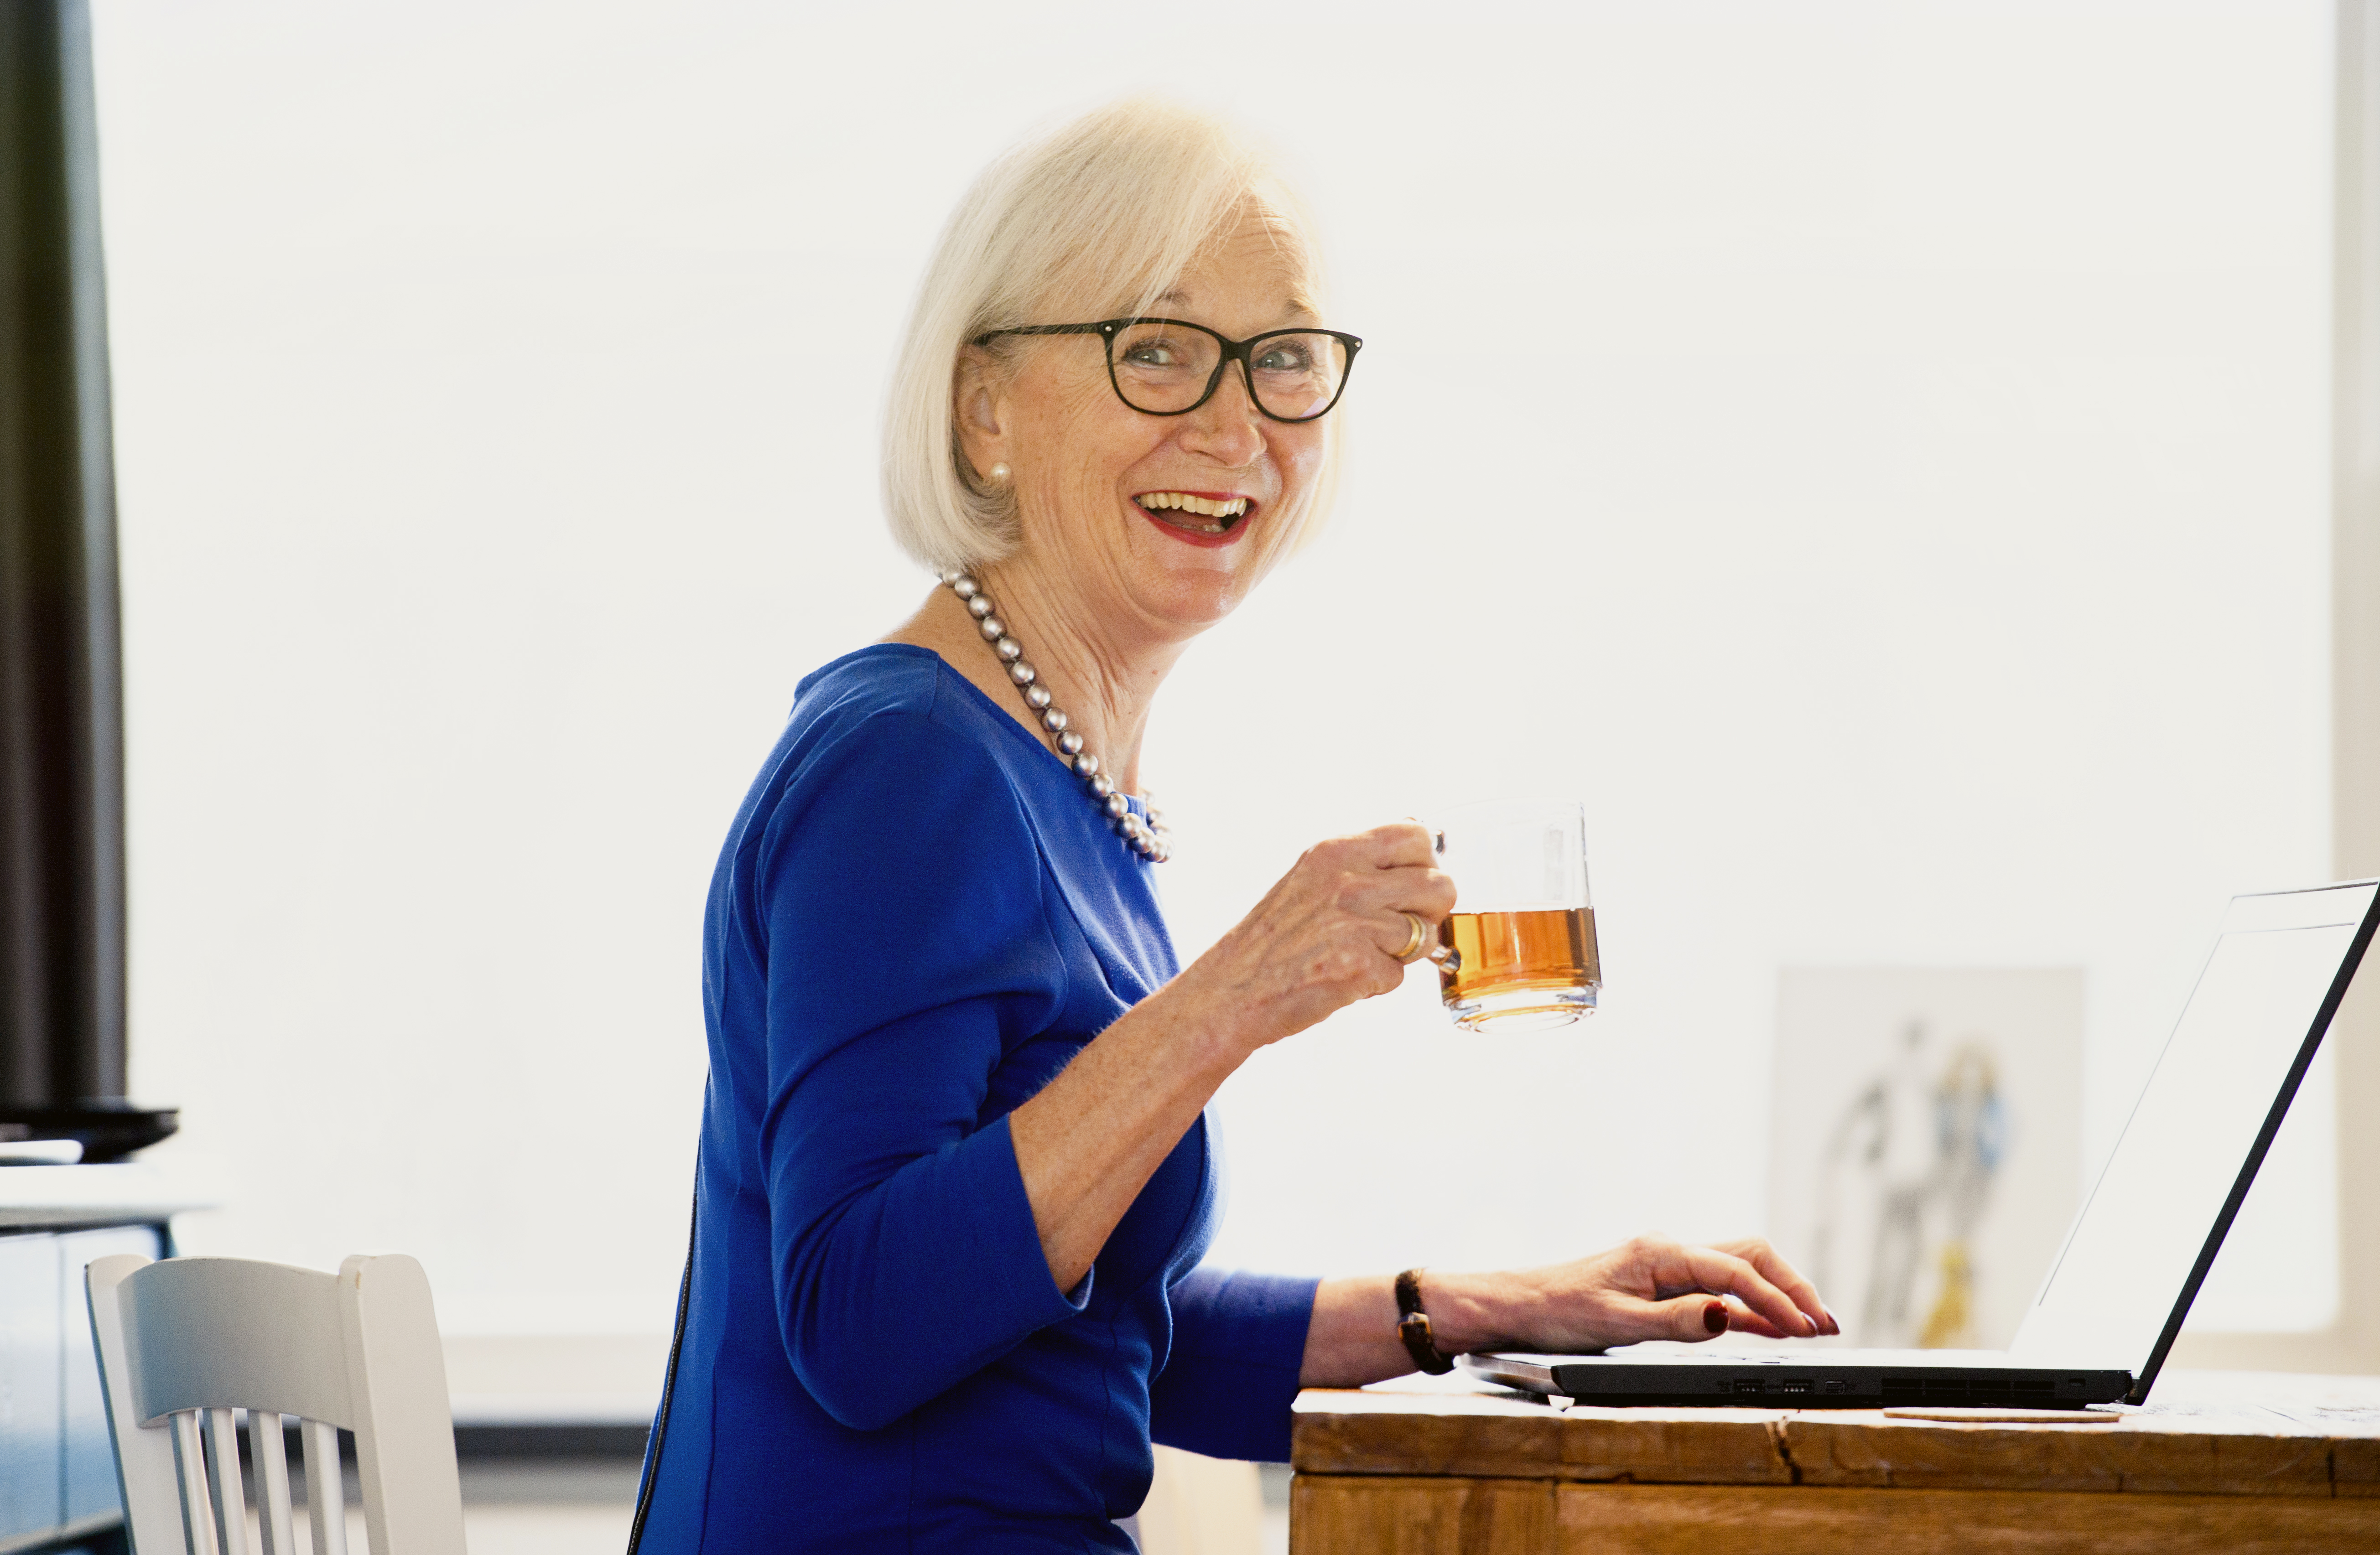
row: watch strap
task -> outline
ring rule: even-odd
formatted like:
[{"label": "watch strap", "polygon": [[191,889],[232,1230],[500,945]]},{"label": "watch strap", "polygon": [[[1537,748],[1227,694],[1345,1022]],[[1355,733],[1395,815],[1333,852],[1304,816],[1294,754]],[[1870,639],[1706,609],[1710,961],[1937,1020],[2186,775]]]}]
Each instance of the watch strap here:
[{"label": "watch strap", "polygon": [[1443,1375],[1453,1370],[1453,1360],[1440,1354],[1435,1344],[1430,1319],[1423,1309],[1420,1287],[1421,1269],[1405,1270],[1395,1277],[1394,1289],[1399,1310],[1398,1335],[1420,1370],[1430,1375]]}]

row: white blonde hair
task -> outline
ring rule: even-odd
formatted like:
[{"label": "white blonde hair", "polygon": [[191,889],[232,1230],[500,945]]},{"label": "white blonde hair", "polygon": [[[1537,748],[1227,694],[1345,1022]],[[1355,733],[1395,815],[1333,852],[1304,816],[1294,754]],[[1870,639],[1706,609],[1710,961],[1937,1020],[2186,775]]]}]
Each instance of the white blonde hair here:
[{"label": "white blonde hair", "polygon": [[[990,164],[952,213],[926,273],[895,364],[884,424],[881,480],[892,536],[908,554],[937,571],[978,565],[1012,554],[1021,538],[1012,492],[977,481],[955,436],[954,377],[962,348],[988,332],[1027,324],[1078,322],[1144,313],[1252,209],[1285,237],[1317,306],[1320,278],[1308,218],[1267,151],[1236,127],[1172,103],[1139,97],[1103,107],[1018,147]],[[1324,461],[1302,511],[1286,516],[1295,543],[1317,529],[1335,488],[1341,435],[1328,427]]]}]

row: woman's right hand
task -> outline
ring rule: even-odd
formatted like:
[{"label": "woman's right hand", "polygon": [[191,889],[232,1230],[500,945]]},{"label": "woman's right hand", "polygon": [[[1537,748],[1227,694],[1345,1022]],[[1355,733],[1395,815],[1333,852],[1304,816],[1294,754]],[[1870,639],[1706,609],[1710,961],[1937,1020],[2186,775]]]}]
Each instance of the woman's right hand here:
[{"label": "woman's right hand", "polygon": [[1409,912],[1433,932],[1456,903],[1456,888],[1451,877],[1435,868],[1432,833],[1417,822],[1402,821],[1311,846],[1248,915],[1182,975],[1169,992],[1213,1005],[1215,1022],[1252,1050],[1301,1031],[1352,1002],[1398,988],[1408,967],[1395,958],[1413,939]]}]

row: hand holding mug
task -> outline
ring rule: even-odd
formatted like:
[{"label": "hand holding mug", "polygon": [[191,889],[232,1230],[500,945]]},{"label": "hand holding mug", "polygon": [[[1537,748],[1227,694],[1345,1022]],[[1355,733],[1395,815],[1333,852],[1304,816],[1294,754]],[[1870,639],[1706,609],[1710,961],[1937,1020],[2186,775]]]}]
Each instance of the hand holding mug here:
[{"label": "hand holding mug", "polygon": [[1455,901],[1456,884],[1437,864],[1434,833],[1417,822],[1402,820],[1311,847],[1246,917],[1184,973],[1182,981],[1233,1009],[1245,1040],[1262,1046],[1310,1027],[1343,1006],[1400,986],[1409,963],[1429,954]]}]

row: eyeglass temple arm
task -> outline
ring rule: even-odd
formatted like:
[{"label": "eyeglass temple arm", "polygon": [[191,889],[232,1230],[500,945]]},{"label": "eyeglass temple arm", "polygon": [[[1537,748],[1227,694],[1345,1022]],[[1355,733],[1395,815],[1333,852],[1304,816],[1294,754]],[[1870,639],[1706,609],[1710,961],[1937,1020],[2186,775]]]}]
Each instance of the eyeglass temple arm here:
[{"label": "eyeglass temple arm", "polygon": [[1111,327],[1107,322],[1075,324],[1023,326],[990,331],[974,337],[970,343],[979,346],[1003,335],[1050,335],[1103,334]]}]

